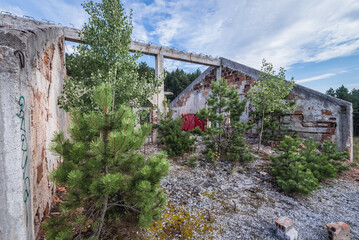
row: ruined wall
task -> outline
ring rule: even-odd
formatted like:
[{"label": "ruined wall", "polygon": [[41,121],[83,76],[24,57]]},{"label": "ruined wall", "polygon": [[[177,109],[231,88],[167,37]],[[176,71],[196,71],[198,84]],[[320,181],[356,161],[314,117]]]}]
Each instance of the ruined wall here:
[{"label": "ruined wall", "polygon": [[0,192],[0,239],[34,239],[38,231],[40,222],[50,209],[54,186],[49,182],[48,175],[58,164],[58,159],[49,152],[49,145],[54,132],[66,129],[66,113],[57,107],[57,97],[60,95],[65,74],[64,61],[64,40],[62,27],[53,25],[49,26],[45,25],[17,24],[19,21],[10,22],[1,15],[0,20]]},{"label": "ruined wall", "polygon": [[298,132],[300,137],[308,138],[312,137],[317,141],[323,142],[323,141],[328,140],[337,143],[339,150],[349,152],[352,160],[352,104],[348,102],[320,93],[299,85],[295,85],[290,98],[294,98],[297,99],[297,107],[293,115],[289,115],[283,118],[285,121],[290,123],[288,127]]},{"label": "ruined wall", "polygon": [[[351,103],[338,99],[304,87],[299,85],[295,85],[290,98],[297,98],[297,107],[293,115],[284,116],[284,120],[290,123],[288,127],[293,130],[298,132],[301,137],[307,138],[312,137],[317,141],[329,140],[337,143],[339,149],[342,151],[347,150],[350,154],[352,160],[352,107]],[[193,82],[175,99],[171,102],[170,107],[173,111],[175,119],[185,113],[195,113],[202,108],[206,106],[206,99],[211,90],[210,86],[211,82],[216,80],[216,74],[217,68],[210,67],[204,72]],[[229,60],[222,58],[221,76],[228,81],[228,86],[235,86],[241,99],[245,98],[248,90],[255,84],[258,77],[259,71]],[[250,119],[250,114],[249,103],[247,103],[247,107],[241,118],[242,122]]]},{"label": "ruined wall", "polygon": [[[193,82],[173,101],[171,102],[170,107],[172,109],[174,118],[179,117],[185,113],[195,113],[205,106],[207,97],[211,91],[211,83],[216,80],[216,68],[210,67],[205,71]],[[222,78],[226,79],[229,87],[235,86],[241,99],[245,98],[246,93],[255,82],[254,76],[247,75],[241,72],[231,69],[227,65],[223,65],[222,70]],[[248,120],[248,105],[247,103],[246,111],[242,116],[242,120]]]}]

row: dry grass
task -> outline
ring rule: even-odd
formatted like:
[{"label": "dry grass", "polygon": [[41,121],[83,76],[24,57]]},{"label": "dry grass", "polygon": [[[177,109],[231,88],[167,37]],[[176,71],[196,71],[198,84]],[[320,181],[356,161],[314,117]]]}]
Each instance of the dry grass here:
[{"label": "dry grass", "polygon": [[357,136],[358,137],[354,137],[353,154],[353,161],[359,163],[359,137]]}]

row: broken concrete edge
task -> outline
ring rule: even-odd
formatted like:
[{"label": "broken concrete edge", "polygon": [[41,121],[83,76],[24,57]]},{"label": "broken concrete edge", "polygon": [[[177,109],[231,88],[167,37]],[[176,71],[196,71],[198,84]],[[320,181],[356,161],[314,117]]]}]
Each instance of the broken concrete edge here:
[{"label": "broken concrete edge", "polygon": [[[61,37],[60,31],[62,31],[62,27],[54,25],[40,25],[42,26],[25,27],[20,29],[14,28],[6,28],[0,27],[0,45],[8,46],[16,50],[20,50],[24,52],[24,54],[26,50],[27,55],[24,62],[30,61],[32,68],[35,64],[35,59],[37,54],[38,53],[34,50],[46,43],[45,39],[51,38],[52,39],[56,38]],[[30,49],[28,46],[29,44],[32,45]],[[40,33],[43,37],[39,37]]]},{"label": "broken concrete edge", "polygon": [[0,26],[7,27],[18,28],[22,29],[23,28],[35,27],[47,25],[48,26],[56,26],[63,27],[63,26],[53,23],[42,21],[32,19],[24,17],[19,17],[19,16],[1,13],[0,16]]}]

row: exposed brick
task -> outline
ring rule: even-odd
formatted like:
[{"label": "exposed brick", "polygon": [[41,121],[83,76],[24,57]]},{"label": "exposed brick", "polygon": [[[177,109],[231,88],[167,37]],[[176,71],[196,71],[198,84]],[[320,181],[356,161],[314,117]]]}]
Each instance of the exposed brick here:
[{"label": "exposed brick", "polygon": [[37,183],[38,185],[43,177],[43,167],[42,162],[37,168]]},{"label": "exposed brick", "polygon": [[332,114],[332,112],[326,109],[322,109],[321,111],[322,115],[326,115],[331,116]]},{"label": "exposed brick", "polygon": [[287,217],[282,217],[275,221],[275,224],[277,228],[277,234],[279,238],[280,239],[297,240],[298,236],[298,232],[295,230],[294,225],[294,221]]},{"label": "exposed brick", "polygon": [[294,224],[293,220],[289,219],[291,218],[286,217],[283,217],[279,218],[279,219],[275,221],[275,223],[277,227],[278,228],[283,231],[286,232],[293,228],[294,228]]},{"label": "exposed brick", "polygon": [[193,86],[193,90],[199,90],[201,88],[201,84],[199,82],[198,84],[196,84]]},{"label": "exposed brick", "polygon": [[46,207],[43,214],[44,217],[47,217],[49,212],[49,203],[47,203]]},{"label": "exposed brick", "polygon": [[244,93],[246,93],[250,90],[251,86],[248,84],[246,85],[245,85],[244,89]]},{"label": "exposed brick", "polygon": [[326,140],[331,141],[331,139],[332,135],[330,134],[322,134],[321,138],[321,142],[324,142]]},{"label": "exposed brick", "polygon": [[328,134],[333,135],[335,134],[335,130],[337,129],[333,128],[328,128],[327,131]]},{"label": "exposed brick", "polygon": [[296,115],[303,115],[303,111],[299,110],[296,111],[295,110],[293,114]]},{"label": "exposed brick", "polygon": [[350,240],[350,225],[347,224],[343,222],[336,222],[334,223],[330,223],[326,225],[328,237],[329,240]]},{"label": "exposed brick", "polygon": [[175,107],[179,107],[184,106],[191,95],[191,92],[186,92],[188,93],[184,94],[184,96],[181,96],[183,97],[179,99],[176,104],[174,104]]},{"label": "exposed brick", "polygon": [[293,100],[295,97],[296,96],[292,93],[290,93],[290,95],[286,98],[289,100]]}]

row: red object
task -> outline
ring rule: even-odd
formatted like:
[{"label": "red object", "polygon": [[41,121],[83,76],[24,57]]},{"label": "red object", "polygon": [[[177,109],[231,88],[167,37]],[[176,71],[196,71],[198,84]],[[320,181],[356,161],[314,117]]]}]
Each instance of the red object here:
[{"label": "red object", "polygon": [[205,127],[207,124],[206,122],[200,119],[195,115],[197,114],[182,114],[182,118],[184,119],[182,126],[182,130],[189,131],[193,130],[194,128],[198,126],[201,130],[205,132]]}]

